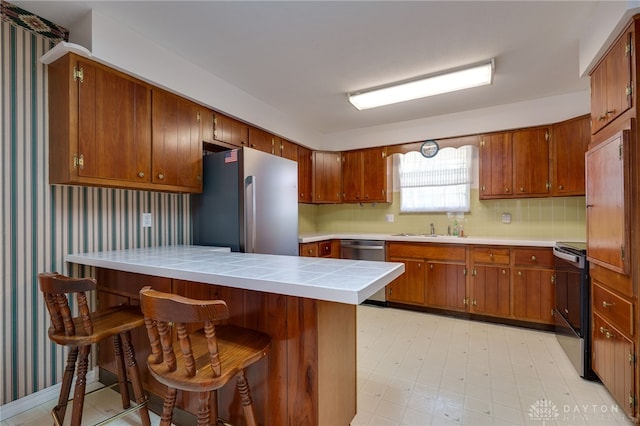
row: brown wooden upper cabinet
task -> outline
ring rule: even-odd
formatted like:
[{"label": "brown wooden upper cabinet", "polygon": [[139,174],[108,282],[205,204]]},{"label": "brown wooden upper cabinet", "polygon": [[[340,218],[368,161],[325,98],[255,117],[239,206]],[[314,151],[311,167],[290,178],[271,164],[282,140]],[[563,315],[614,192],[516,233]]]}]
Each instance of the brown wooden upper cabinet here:
[{"label": "brown wooden upper cabinet", "polygon": [[553,125],[551,132],[551,139],[550,144],[552,176],[551,181],[552,186],[551,191],[553,196],[585,195],[585,155],[591,139],[590,116],[586,115]]},{"label": "brown wooden upper cabinet", "polygon": [[513,194],[512,177],[512,135],[508,132],[489,134],[481,136],[479,147],[480,199],[499,198],[504,198]]},{"label": "brown wooden upper cabinet", "polygon": [[298,161],[298,145],[282,138],[277,137],[275,140],[274,154],[294,161]]},{"label": "brown wooden upper cabinet", "polygon": [[343,202],[391,202],[391,194],[388,190],[389,183],[386,148],[382,147],[349,151],[342,152],[342,176]]},{"label": "brown wooden upper cabinet", "polygon": [[631,75],[633,31],[629,29],[621,34],[621,35],[591,74],[591,109],[592,133],[595,134],[609,123],[626,111],[632,106],[633,99]]},{"label": "brown wooden upper cabinet", "polygon": [[50,184],[72,184],[123,187],[150,187],[151,177],[151,91],[148,86],[124,74],[97,63],[69,53],[48,66],[49,90],[49,122]]},{"label": "brown wooden upper cabinet", "polygon": [[[201,151],[199,106],[189,101],[174,102],[172,124],[165,122],[162,128],[171,133],[161,137],[158,128],[152,130],[152,116],[164,109],[158,102],[164,98],[164,92],[132,77],[82,57],[69,53],[48,66],[49,90],[49,120],[50,184],[82,185],[179,192],[201,192]],[[188,120],[183,117],[183,113],[189,116]]]},{"label": "brown wooden upper cabinet", "polygon": [[550,133],[547,127],[517,130],[509,132],[503,132],[481,136],[479,153],[480,181],[480,199],[531,197],[538,197],[550,195],[549,145]]},{"label": "brown wooden upper cabinet", "polygon": [[312,203],[313,201],[312,191],[313,181],[313,174],[312,159],[313,155],[311,150],[302,146],[298,146],[297,150],[298,158],[298,191],[299,189],[298,200],[299,203]]},{"label": "brown wooden upper cabinet", "polygon": [[202,191],[202,151],[201,122],[203,109],[200,105],[160,89],[154,89],[152,95],[152,180],[153,184],[192,188],[197,191]]},{"label": "brown wooden upper cabinet", "polygon": [[275,154],[276,136],[270,133],[258,128],[253,127],[249,127],[249,146],[255,149],[272,154]]},{"label": "brown wooden upper cabinet", "polygon": [[203,141],[215,143],[217,141],[237,147],[248,146],[249,134],[249,125],[245,123],[220,113],[207,109],[204,114],[203,125]]},{"label": "brown wooden upper cabinet", "polygon": [[623,274],[629,274],[629,226],[631,222],[631,214],[629,210],[631,196],[629,155],[630,135],[628,130],[622,130],[589,150],[586,156],[587,184],[587,251],[590,262]]},{"label": "brown wooden upper cabinet", "polygon": [[312,177],[312,191],[314,203],[340,203],[342,200],[341,177],[342,165],[340,152],[314,151],[312,158],[312,166],[313,170]]}]

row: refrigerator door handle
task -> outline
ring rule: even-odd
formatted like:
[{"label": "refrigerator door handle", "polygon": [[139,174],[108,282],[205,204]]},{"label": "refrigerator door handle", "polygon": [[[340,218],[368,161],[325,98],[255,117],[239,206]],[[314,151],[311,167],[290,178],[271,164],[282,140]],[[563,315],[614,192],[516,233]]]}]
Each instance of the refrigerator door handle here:
[{"label": "refrigerator door handle", "polygon": [[251,175],[246,177],[245,186],[245,206],[247,206],[249,200],[246,191],[248,187],[251,187],[251,193],[250,197],[251,207],[245,210],[245,228],[249,234],[246,237],[247,246],[244,251],[248,253],[255,253],[256,233],[256,175]]}]

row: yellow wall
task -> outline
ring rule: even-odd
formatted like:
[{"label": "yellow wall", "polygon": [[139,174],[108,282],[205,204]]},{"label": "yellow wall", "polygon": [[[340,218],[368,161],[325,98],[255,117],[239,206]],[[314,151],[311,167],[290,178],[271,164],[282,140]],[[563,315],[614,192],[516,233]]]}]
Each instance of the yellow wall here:
[{"label": "yellow wall", "polygon": [[[465,213],[463,222],[465,234],[471,236],[534,238],[545,238],[559,240],[586,240],[586,232],[585,197],[570,197],[480,201],[477,188],[471,190],[471,212]],[[366,204],[362,206],[355,204],[327,205],[299,205],[299,228],[301,233],[325,232],[366,233],[397,233],[401,232],[420,233],[429,232],[429,224],[434,223],[438,234],[446,233],[448,225],[452,225],[453,221],[444,213],[420,214],[399,214],[399,193],[394,193],[394,204]],[[510,213],[512,217],[511,225],[501,223],[502,213]],[[395,222],[389,223],[385,221],[386,214],[393,214]]]}]

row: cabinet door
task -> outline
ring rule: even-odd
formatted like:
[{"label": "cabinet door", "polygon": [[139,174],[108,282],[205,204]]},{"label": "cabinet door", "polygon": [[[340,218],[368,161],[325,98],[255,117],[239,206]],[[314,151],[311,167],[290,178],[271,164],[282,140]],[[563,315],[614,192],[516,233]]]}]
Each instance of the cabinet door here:
[{"label": "cabinet door", "polygon": [[552,324],[554,321],[552,313],[554,301],[553,270],[543,269],[534,269],[516,268],[513,272],[513,306],[515,318],[519,320],[530,321]]},{"label": "cabinet door", "polygon": [[560,123],[553,126],[550,144],[552,168],[552,195],[556,196],[585,195],[585,154],[588,148],[591,134],[589,116]]},{"label": "cabinet door", "polygon": [[625,196],[628,192],[629,184],[629,166],[625,159],[628,158],[629,132],[624,130],[588,151],[586,157],[587,201],[587,230],[588,258],[592,262],[621,273],[629,274],[627,247],[629,248],[627,226],[630,220]]},{"label": "cabinet door", "polygon": [[222,114],[216,114],[215,119],[216,129],[215,134],[215,138],[222,141],[239,147],[248,146],[249,138],[249,125],[240,121],[224,115]]},{"label": "cabinet door", "polygon": [[153,183],[187,188],[202,189],[202,150],[200,117],[203,109],[197,104],[185,99],[161,90],[154,90],[153,94],[152,113],[153,120],[152,135],[153,156],[152,163]]},{"label": "cabinet door", "polygon": [[475,266],[472,275],[472,286],[470,292],[471,308],[471,312],[475,313],[502,317],[507,318],[510,314],[510,271],[508,267],[500,266]]},{"label": "cabinet door", "polygon": [[297,162],[298,158],[298,145],[294,143],[287,140],[281,138],[277,138],[276,143],[277,150],[276,154],[280,156]]},{"label": "cabinet door", "polygon": [[635,416],[635,384],[634,368],[635,350],[633,342],[595,312],[593,316],[592,345],[592,365],[595,372],[616,400],[629,416]]},{"label": "cabinet door", "polygon": [[255,149],[272,154],[274,154],[275,150],[275,136],[263,130],[253,127],[249,127],[249,146]]},{"label": "cabinet door", "polygon": [[426,272],[426,302],[428,306],[456,310],[466,310],[468,304],[468,300],[466,294],[466,286],[465,265],[432,262],[428,262]]},{"label": "cabinet door", "polygon": [[422,305],[425,301],[425,282],[424,261],[420,260],[396,258],[390,258],[389,262],[402,262],[405,266],[405,272],[391,283],[387,287],[387,300],[395,302],[417,304]]},{"label": "cabinet door", "polygon": [[497,198],[512,194],[512,142],[511,133],[498,133],[482,136],[480,143],[479,156],[480,190],[480,198]]},{"label": "cabinet door", "polygon": [[618,39],[606,56],[591,75],[591,98],[592,130],[594,134],[623,113],[632,106],[631,74],[632,68],[632,49],[633,31],[627,31]]},{"label": "cabinet door", "polygon": [[319,203],[339,203],[342,201],[341,180],[341,172],[342,168],[341,157],[341,153],[337,152],[325,152],[317,151],[313,153],[313,190],[314,202]]},{"label": "cabinet door", "polygon": [[[78,149],[77,153],[79,161],[77,171],[79,177],[142,182],[150,182],[151,168],[151,94],[150,89],[109,69],[85,60],[78,60],[78,68],[83,70],[83,76],[78,83]],[[49,84],[56,84],[54,80]]]},{"label": "cabinet door", "polygon": [[537,196],[548,195],[550,187],[549,158],[549,131],[545,128],[539,129],[531,129],[516,131],[512,133],[513,149],[513,194],[517,196],[528,196],[532,195]]},{"label": "cabinet door", "polygon": [[363,174],[362,181],[362,191],[365,202],[389,202],[387,183],[387,163],[386,150],[383,146],[362,150],[362,161],[363,165],[362,170]]},{"label": "cabinet door", "polygon": [[312,191],[312,151],[302,146],[298,146],[298,191],[299,189],[298,200],[299,203],[309,203],[313,202]]},{"label": "cabinet door", "polygon": [[363,192],[362,194],[363,185],[362,181],[364,172],[363,165],[362,151],[357,150],[355,151],[346,151],[342,153],[342,178],[343,200],[345,202],[360,202],[364,201]]}]

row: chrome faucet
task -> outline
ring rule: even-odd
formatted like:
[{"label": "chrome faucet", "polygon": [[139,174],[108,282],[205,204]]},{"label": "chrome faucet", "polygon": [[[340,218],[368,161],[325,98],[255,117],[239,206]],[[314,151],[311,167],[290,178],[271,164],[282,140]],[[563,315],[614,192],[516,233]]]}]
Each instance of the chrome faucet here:
[{"label": "chrome faucet", "polygon": [[433,223],[431,223],[430,226],[430,234],[431,236],[435,236],[436,235],[435,228]]}]

